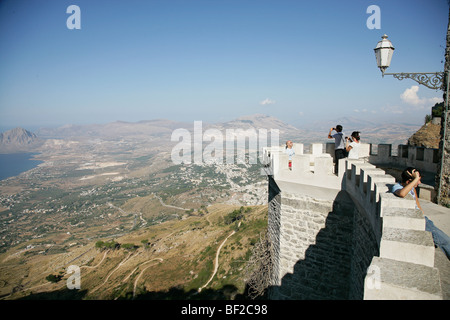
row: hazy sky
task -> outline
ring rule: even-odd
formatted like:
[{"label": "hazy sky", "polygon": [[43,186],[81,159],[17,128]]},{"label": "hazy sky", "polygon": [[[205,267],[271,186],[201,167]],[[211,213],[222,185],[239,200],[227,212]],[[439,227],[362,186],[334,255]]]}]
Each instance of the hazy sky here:
[{"label": "hazy sky", "polygon": [[[396,48],[389,72],[442,72],[449,12],[447,0],[339,0],[291,1],[235,0],[147,0],[108,1],[94,0],[0,0],[0,127],[29,126],[49,126],[69,124],[104,123],[118,120],[133,121],[162,118],[191,122],[195,120],[214,122],[230,120],[245,115],[260,113],[271,115],[297,126],[322,118],[326,120],[345,117],[421,124],[435,102],[442,101],[442,93],[416,84],[413,80],[400,81],[390,76],[382,77],[377,67],[373,49],[385,32]],[[76,5],[81,9],[80,29],[68,29],[66,20],[76,17],[66,11],[70,5]],[[370,4],[380,7],[380,20],[373,20],[372,12],[366,13]],[[367,19],[374,23],[380,21],[380,29],[368,29]]]}]

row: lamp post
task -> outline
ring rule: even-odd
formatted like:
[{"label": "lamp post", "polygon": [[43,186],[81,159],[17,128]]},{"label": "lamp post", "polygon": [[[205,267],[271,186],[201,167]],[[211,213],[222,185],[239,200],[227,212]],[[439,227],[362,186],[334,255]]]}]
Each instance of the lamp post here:
[{"label": "lamp post", "polygon": [[444,94],[444,114],[441,133],[440,156],[441,154],[440,165],[436,175],[436,179],[437,203],[441,204],[442,198],[448,196],[449,190],[449,186],[443,186],[443,181],[446,174],[444,170],[448,165],[446,167],[446,159],[445,155],[446,151],[446,147],[448,120],[448,104],[449,82],[450,77],[448,73],[450,64],[450,12],[449,15],[449,23],[447,31],[446,61],[445,68],[445,72],[421,73],[385,73],[386,69],[390,66],[391,60],[395,49],[385,33],[374,49],[378,67],[380,68],[383,77],[386,75],[391,75],[399,80],[409,78],[431,89],[442,90]]},{"label": "lamp post", "polygon": [[374,50],[378,66],[382,72],[382,76],[387,75],[391,75],[399,80],[402,80],[406,78],[409,78],[419,83],[420,84],[432,89],[439,90],[437,89],[443,90],[443,84],[444,72],[422,73],[385,73],[386,69],[390,66],[391,60],[395,49],[392,44],[390,40],[388,40],[388,36],[384,34],[381,41],[380,40]]}]

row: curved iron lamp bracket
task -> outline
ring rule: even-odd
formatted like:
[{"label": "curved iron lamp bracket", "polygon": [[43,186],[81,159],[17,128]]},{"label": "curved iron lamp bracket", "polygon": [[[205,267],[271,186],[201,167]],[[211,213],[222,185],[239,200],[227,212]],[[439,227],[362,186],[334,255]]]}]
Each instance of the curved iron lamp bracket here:
[{"label": "curved iron lamp bracket", "polygon": [[398,80],[402,80],[406,78],[410,78],[418,83],[427,87],[431,89],[439,90],[443,90],[444,72],[424,73],[383,73],[383,77],[385,75],[391,75]]}]

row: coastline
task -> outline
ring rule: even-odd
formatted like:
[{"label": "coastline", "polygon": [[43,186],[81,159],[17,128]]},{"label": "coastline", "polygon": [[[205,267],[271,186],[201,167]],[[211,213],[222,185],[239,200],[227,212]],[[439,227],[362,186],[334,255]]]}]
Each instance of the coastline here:
[{"label": "coastline", "polygon": [[2,181],[14,177],[18,176],[23,173],[33,169],[44,163],[44,161],[35,158],[40,155],[40,153],[32,152],[18,152],[16,153],[0,154],[0,181]]}]

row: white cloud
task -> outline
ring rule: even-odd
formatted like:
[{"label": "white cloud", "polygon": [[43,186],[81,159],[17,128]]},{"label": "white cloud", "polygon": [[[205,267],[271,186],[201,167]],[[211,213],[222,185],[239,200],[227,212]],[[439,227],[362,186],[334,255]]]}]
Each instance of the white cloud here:
[{"label": "white cloud", "polygon": [[400,96],[402,100],[403,101],[408,104],[414,105],[418,105],[423,103],[424,102],[418,97],[417,93],[419,89],[419,86],[413,86],[410,88],[405,90]]},{"label": "white cloud", "polygon": [[259,103],[262,105],[266,105],[275,104],[276,101],[272,100],[268,98],[267,98]]},{"label": "white cloud", "polygon": [[429,98],[421,98],[418,96],[419,86],[415,85],[414,85],[407,89],[400,95],[400,97],[404,103],[421,108],[430,108],[435,104],[442,101],[442,99],[437,97]]}]

